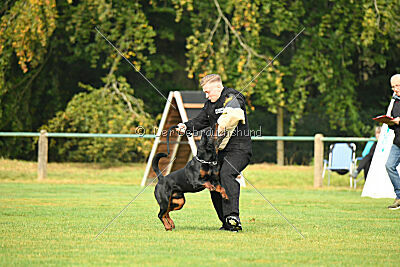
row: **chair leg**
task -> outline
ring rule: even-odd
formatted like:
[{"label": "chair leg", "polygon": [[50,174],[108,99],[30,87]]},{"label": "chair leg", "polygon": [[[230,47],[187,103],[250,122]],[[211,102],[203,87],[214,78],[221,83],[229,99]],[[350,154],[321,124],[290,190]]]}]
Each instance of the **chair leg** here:
[{"label": "chair leg", "polygon": [[328,187],[330,184],[330,178],[331,172],[332,171],[328,170]]},{"label": "chair leg", "polygon": [[[357,160],[355,160],[352,165],[350,174],[350,178],[352,181],[352,173],[353,175],[356,170],[356,166],[357,166],[356,164]],[[353,181],[354,183],[354,189],[356,189],[356,186],[357,180],[355,177]]]}]

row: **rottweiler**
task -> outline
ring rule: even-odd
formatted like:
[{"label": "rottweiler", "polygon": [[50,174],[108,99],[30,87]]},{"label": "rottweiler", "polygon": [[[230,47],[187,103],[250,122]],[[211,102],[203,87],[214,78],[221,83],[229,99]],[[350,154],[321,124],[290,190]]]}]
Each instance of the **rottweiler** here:
[{"label": "rottweiler", "polygon": [[158,216],[167,231],[174,229],[175,225],[173,221],[169,216],[169,212],[181,209],[185,203],[184,193],[193,193],[202,191],[206,188],[210,190],[219,192],[224,199],[228,199],[225,189],[220,185],[219,178],[219,167],[217,159],[217,150],[218,144],[223,140],[214,138],[203,134],[198,146],[197,155],[190,160],[184,168],[175,171],[164,177],[159,169],[158,164],[160,159],[168,155],[164,153],[157,153],[152,162],[152,168],[158,176],[158,181],[154,193],[156,199],[160,207],[160,211]]}]

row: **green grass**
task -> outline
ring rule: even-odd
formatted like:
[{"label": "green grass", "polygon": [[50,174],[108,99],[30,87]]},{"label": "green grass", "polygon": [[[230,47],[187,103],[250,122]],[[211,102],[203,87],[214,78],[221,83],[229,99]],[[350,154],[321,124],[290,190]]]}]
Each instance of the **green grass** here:
[{"label": "green grass", "polygon": [[249,186],[241,191],[241,217],[244,231],[238,234],[218,231],[220,224],[214,211],[207,191],[187,195],[187,202],[183,210],[171,213],[177,227],[173,232],[166,232],[157,217],[158,207],[153,195],[153,186],[148,188],[129,207],[97,240],[93,239],[111,219],[141,191],[139,185],[144,168],[143,164],[122,165],[110,168],[101,165],[87,164],[49,164],[49,180],[36,182],[36,164],[27,162],[0,160],[0,265],[165,265],[273,265],[398,265],[398,223],[400,211],[389,211],[385,208],[392,200],[360,198],[361,190],[351,190],[347,188],[347,177],[335,175],[332,179],[333,185],[328,189],[312,189],[312,167],[298,166],[252,165],[244,174],[307,238],[303,240],[262,198],[258,193]]},{"label": "green grass", "polygon": [[[144,172],[145,164],[141,163],[123,164],[111,166],[98,163],[84,164],[86,163],[48,163],[48,178],[42,183],[69,184],[115,184],[140,185]],[[244,173],[245,177],[254,185],[261,188],[292,188],[313,189],[313,166],[279,166],[272,164],[255,164],[247,167]],[[15,183],[38,183],[37,178],[37,163],[23,161],[0,159],[0,182]],[[333,189],[341,188],[347,191],[349,184],[348,175],[341,176],[333,172],[331,179],[331,184]],[[327,173],[323,184],[327,186]],[[362,180],[358,190],[363,186],[364,182]]]}]

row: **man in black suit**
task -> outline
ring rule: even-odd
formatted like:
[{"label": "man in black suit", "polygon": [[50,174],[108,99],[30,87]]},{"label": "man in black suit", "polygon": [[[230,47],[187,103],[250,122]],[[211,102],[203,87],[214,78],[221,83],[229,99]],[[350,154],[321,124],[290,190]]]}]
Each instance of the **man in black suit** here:
[{"label": "man in black suit", "polygon": [[240,172],[249,164],[252,153],[251,142],[246,111],[245,97],[238,91],[223,86],[220,75],[215,74],[211,74],[204,77],[200,82],[200,84],[206,94],[207,100],[198,116],[184,123],[178,124],[180,132],[191,132],[198,131],[207,127],[213,128],[216,123],[218,123],[218,134],[224,133],[226,135],[218,149],[218,160],[220,167],[219,175],[221,180],[221,184],[225,189],[229,199],[224,200],[218,192],[211,192],[211,198],[219,219],[222,223],[220,230],[237,231],[242,230],[239,214],[239,207],[240,185],[236,179]]}]

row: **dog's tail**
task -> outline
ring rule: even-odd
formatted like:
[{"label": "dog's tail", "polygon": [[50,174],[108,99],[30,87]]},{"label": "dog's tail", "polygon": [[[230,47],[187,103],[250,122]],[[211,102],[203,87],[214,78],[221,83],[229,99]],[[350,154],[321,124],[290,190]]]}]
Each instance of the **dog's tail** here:
[{"label": "dog's tail", "polygon": [[167,157],[168,155],[164,153],[157,153],[154,157],[152,163],[152,167],[154,171],[157,175],[159,178],[163,177],[162,172],[160,170],[158,164],[159,166],[159,160],[164,157]]}]

